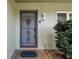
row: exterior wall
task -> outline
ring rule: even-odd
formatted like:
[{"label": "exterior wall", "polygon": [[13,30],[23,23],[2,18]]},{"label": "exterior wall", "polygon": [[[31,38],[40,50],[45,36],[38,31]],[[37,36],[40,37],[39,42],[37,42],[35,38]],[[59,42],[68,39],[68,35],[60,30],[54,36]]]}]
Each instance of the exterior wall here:
[{"label": "exterior wall", "polygon": [[11,57],[13,54],[16,48],[16,24],[15,26],[16,22],[15,19],[16,21],[15,17],[15,13],[14,2],[13,0],[8,0],[7,3],[7,59],[11,59]]},{"label": "exterior wall", "polygon": [[[38,23],[38,49],[45,49],[43,48],[51,49],[55,49],[56,48],[54,34],[55,30],[54,32],[53,28],[56,24],[57,23],[56,14],[57,11],[71,11],[72,9],[72,4],[70,3],[16,3],[16,46],[18,50],[20,47],[20,13],[19,15],[21,9],[22,10],[38,10],[38,22],[41,18],[41,14],[44,13],[46,13],[46,18],[44,22]],[[44,47],[44,43],[46,46],[47,47]]]}]

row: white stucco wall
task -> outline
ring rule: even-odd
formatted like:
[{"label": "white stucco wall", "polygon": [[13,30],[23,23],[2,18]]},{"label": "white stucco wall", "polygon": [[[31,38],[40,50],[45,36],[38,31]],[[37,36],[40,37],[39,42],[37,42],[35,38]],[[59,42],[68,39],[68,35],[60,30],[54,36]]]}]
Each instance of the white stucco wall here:
[{"label": "white stucco wall", "polygon": [[72,5],[69,3],[16,3],[16,48],[19,49],[20,47],[20,13],[19,15],[21,9],[22,10],[38,10],[38,21],[42,18],[40,17],[42,13],[46,13],[46,18],[44,22],[40,23],[38,23],[38,48],[40,49],[44,49],[44,43],[46,43],[46,48],[50,48],[51,49],[52,48],[53,49],[57,48],[55,46],[55,41],[53,35],[54,30],[53,29],[54,25],[57,23],[56,14],[57,11],[71,11],[72,9]]},{"label": "white stucco wall", "polygon": [[7,0],[7,59],[11,59],[11,57],[13,54],[16,48],[16,24],[15,14],[15,10],[14,6],[15,8],[15,4],[14,0]]}]

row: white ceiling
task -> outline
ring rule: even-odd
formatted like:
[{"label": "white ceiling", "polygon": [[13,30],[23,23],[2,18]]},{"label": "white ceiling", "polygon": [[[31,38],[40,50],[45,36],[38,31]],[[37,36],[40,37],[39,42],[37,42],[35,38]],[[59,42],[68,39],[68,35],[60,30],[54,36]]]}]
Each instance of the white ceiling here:
[{"label": "white ceiling", "polygon": [[72,0],[14,0],[19,3],[19,2],[22,3],[72,3]]}]

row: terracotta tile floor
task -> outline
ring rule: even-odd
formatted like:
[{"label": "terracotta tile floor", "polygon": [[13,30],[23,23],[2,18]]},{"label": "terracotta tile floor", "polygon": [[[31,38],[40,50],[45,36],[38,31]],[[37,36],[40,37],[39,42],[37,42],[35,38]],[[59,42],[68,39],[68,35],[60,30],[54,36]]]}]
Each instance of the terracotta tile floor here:
[{"label": "terracotta tile floor", "polygon": [[17,51],[16,52],[16,53],[14,57],[12,58],[15,59],[44,59],[45,53],[44,55],[44,51],[41,50],[40,52],[40,50],[35,52],[37,52],[37,57],[33,58],[35,57],[31,58],[29,58],[21,57],[20,54],[21,51],[19,50]]},{"label": "terracotta tile floor", "polygon": [[35,57],[31,58],[22,57],[21,58],[20,53],[22,50],[17,50],[15,54],[12,59],[59,59],[57,58],[53,58],[54,56],[50,58],[51,57],[48,57],[44,51],[45,50],[35,50],[37,53],[37,57],[33,58]]}]

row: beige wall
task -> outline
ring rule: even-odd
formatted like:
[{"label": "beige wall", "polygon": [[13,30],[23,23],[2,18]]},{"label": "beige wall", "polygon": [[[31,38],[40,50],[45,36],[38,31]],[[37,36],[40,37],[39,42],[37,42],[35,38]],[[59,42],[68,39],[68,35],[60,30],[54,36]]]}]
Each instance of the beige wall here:
[{"label": "beige wall", "polygon": [[53,28],[56,23],[57,23],[56,14],[57,11],[71,11],[72,7],[70,3],[26,3],[28,4],[24,3],[16,3],[16,48],[19,49],[20,47],[20,13],[19,15],[21,9],[22,10],[38,10],[38,21],[42,18],[40,17],[42,13],[46,13],[46,18],[44,22],[40,23],[38,23],[38,48],[40,49],[44,49],[44,42],[46,44],[46,48],[53,49],[57,48],[55,47],[55,43],[54,34],[53,35],[54,31]]},{"label": "beige wall", "polygon": [[11,59],[11,57],[14,52],[16,48],[16,25],[15,12],[15,7],[14,9],[15,5],[15,4],[13,0],[7,0],[7,59]]}]

